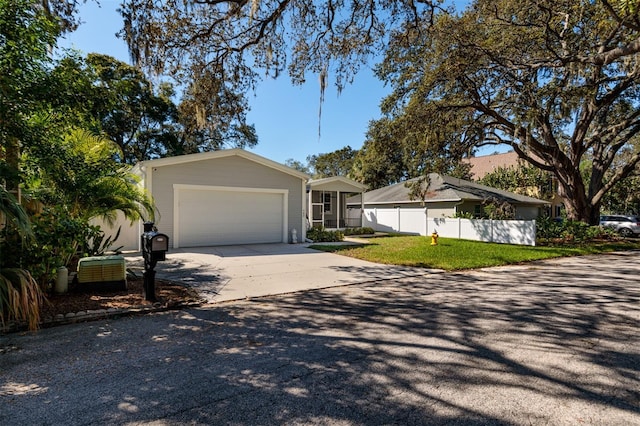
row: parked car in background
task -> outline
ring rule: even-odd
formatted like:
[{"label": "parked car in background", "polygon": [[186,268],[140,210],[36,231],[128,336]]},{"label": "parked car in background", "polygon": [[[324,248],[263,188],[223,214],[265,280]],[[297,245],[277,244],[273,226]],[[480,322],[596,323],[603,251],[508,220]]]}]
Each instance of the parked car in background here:
[{"label": "parked car in background", "polygon": [[640,235],[640,217],[636,216],[618,215],[604,215],[600,217],[600,226],[614,230],[623,237],[637,236]]}]

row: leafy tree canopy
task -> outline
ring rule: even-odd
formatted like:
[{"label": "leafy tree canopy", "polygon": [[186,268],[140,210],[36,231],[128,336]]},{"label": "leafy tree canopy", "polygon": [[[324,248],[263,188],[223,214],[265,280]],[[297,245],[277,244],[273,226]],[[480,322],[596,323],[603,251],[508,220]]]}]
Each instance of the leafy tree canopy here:
[{"label": "leafy tree canopy", "polygon": [[124,28],[120,35],[127,41],[133,61],[156,74],[172,76],[183,84],[190,84],[195,105],[205,111],[207,105],[221,104],[229,92],[245,96],[261,77],[277,77],[286,72],[296,85],[305,82],[309,75],[319,76],[322,96],[331,76],[340,90],[369,59],[383,50],[391,30],[407,22],[418,23],[432,18],[435,5],[441,0],[384,1],[356,0],[345,2],[274,0],[260,1],[208,0],[172,0],[161,2],[150,0],[124,0],[120,10],[124,20]]},{"label": "leafy tree canopy", "polygon": [[139,69],[107,55],[92,53],[84,58],[73,52],[60,60],[52,73],[50,89],[56,93],[54,107],[65,114],[74,124],[105,135],[120,147],[120,157],[122,161],[131,164],[148,159],[220,149],[226,146],[240,147],[253,146],[257,143],[257,137],[253,128],[245,123],[245,106],[237,103],[242,99],[230,95],[224,104],[214,106],[208,115],[215,118],[199,120],[202,114],[194,106],[189,91],[177,106],[174,102],[175,93],[172,84],[161,82],[156,89]]},{"label": "leafy tree canopy", "polygon": [[57,24],[61,33],[64,33],[72,31],[76,29],[80,23],[80,19],[78,16],[78,8],[81,3],[84,3],[88,0],[37,0],[30,3],[39,3],[41,8],[44,12],[48,20]]},{"label": "leafy tree canopy", "polygon": [[33,131],[29,118],[33,112],[42,110],[41,101],[47,98],[47,67],[49,63],[48,49],[55,41],[58,34],[58,27],[40,11],[34,8],[34,0],[0,0],[0,181],[10,190],[16,190],[19,182],[18,163],[20,144],[27,145],[39,137],[38,132]]},{"label": "leafy tree canopy", "polygon": [[[197,152],[216,150],[227,147],[242,148],[255,146],[258,142],[258,138],[254,125],[246,123],[246,113],[249,108],[245,98],[240,94],[234,92],[214,79],[207,82],[194,83],[190,85],[184,94],[182,100],[178,106],[178,122],[180,126],[180,138],[177,145],[171,154],[176,155]],[[217,93],[214,100],[202,101],[204,93],[211,89]],[[199,84],[211,85],[215,88],[203,87]]]},{"label": "leafy tree canopy", "polygon": [[424,121],[420,115],[412,116],[408,114],[396,117],[388,116],[370,123],[365,142],[355,159],[354,176],[371,188],[378,188],[433,172],[464,178],[469,178],[469,165],[459,161],[472,147],[464,138],[461,123],[451,121],[435,127],[430,121]]},{"label": "leafy tree canopy", "polygon": [[292,159],[294,158],[290,158],[286,160],[285,161],[285,165],[303,173],[308,174],[310,173],[309,166],[298,160]]},{"label": "leafy tree canopy", "polygon": [[294,82],[304,82],[308,72],[325,75],[332,64],[338,86],[350,80],[354,73],[371,56],[384,49],[389,31],[403,23],[416,23],[431,19],[434,7],[440,1],[424,0],[374,2],[367,0],[355,0],[350,2],[273,0],[265,1],[201,0],[171,0],[163,2],[148,0],[124,0],[120,11],[125,21],[124,35],[134,60],[155,71],[181,75],[189,80],[194,72],[195,81],[207,79],[206,72],[214,77],[225,75],[224,81],[236,87],[252,83],[257,76],[255,69],[260,68],[266,75],[275,77],[287,71]]},{"label": "leafy tree canopy", "polygon": [[343,148],[329,153],[324,153],[308,156],[307,159],[309,166],[313,171],[313,176],[317,179],[337,176],[352,177],[352,173],[355,157],[358,151],[353,149],[349,145]]},{"label": "leafy tree canopy", "polygon": [[[430,145],[450,148],[462,145],[462,150],[487,144],[507,144],[532,165],[553,173],[557,179],[569,218],[596,224],[604,195],[639,166],[640,152],[633,144],[640,130],[639,86],[640,68],[635,58],[640,51],[640,20],[637,14],[630,14],[616,2],[560,0],[476,0],[461,15],[439,14],[432,23],[426,23],[418,32],[412,25],[394,35],[384,62],[377,70],[380,77],[392,83],[395,92],[383,103],[384,111],[392,122],[428,123],[430,130],[425,133],[419,125],[411,126],[400,137],[414,137]],[[588,152],[592,160],[589,181],[584,181],[579,166]],[[625,163],[619,163],[619,154],[625,150],[632,150]],[[442,132],[441,137],[433,137],[434,128]],[[449,137],[452,131],[462,133],[457,137]]]},{"label": "leafy tree canopy", "polygon": [[512,167],[499,167],[479,179],[479,183],[495,188],[550,201],[554,195],[552,177],[550,173],[528,164],[519,164],[518,166]]},{"label": "leafy tree canopy", "polygon": [[174,124],[177,118],[177,108],[171,99],[172,91],[170,86],[161,85],[156,94],[151,84],[139,70],[110,56],[93,53],[84,58],[74,52],[61,59],[52,72],[52,91],[56,93],[53,107],[64,114],[73,124],[103,134],[117,144],[120,149],[118,156],[124,162],[133,163],[162,155],[165,149],[161,141],[164,134],[173,134],[175,130]]}]

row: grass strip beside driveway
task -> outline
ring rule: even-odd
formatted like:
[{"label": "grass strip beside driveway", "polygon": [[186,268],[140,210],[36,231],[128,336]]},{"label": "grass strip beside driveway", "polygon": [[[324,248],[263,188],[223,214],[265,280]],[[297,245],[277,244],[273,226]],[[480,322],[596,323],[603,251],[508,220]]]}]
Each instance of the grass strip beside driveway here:
[{"label": "grass strip beside driveway", "polygon": [[551,258],[586,255],[625,250],[640,250],[640,241],[627,240],[551,246],[539,246],[535,247],[444,238],[439,238],[438,245],[432,246],[430,237],[416,236],[394,236],[371,239],[370,244],[342,246],[344,245],[312,245],[311,248],[343,255],[377,263],[443,269],[449,271],[515,264]]}]

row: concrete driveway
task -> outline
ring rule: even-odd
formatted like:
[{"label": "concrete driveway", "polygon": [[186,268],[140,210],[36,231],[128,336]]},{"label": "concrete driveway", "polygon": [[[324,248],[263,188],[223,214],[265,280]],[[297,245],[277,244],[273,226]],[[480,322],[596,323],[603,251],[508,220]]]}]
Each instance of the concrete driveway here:
[{"label": "concrete driveway", "polygon": [[[426,269],[383,265],[310,249],[307,244],[263,244],[253,245],[202,247],[169,250],[166,262],[159,262],[156,267],[157,277],[183,283],[195,289],[209,303],[216,303],[262,296],[273,295],[359,283],[422,276],[434,272]],[[128,266],[141,271],[143,267],[142,259],[138,256],[131,256],[127,258]]]}]

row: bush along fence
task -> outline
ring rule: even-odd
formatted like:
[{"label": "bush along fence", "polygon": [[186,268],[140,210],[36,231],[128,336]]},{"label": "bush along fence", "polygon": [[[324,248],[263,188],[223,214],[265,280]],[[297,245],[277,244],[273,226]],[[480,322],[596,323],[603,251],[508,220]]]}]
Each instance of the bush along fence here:
[{"label": "bush along fence", "polygon": [[428,236],[435,232],[441,237],[472,240],[488,242],[536,246],[536,220],[501,220],[479,219],[445,218],[429,218],[423,209],[376,209],[375,214],[369,214],[365,208],[363,220],[363,226],[370,227],[377,231],[384,232],[395,232],[408,234]]}]

